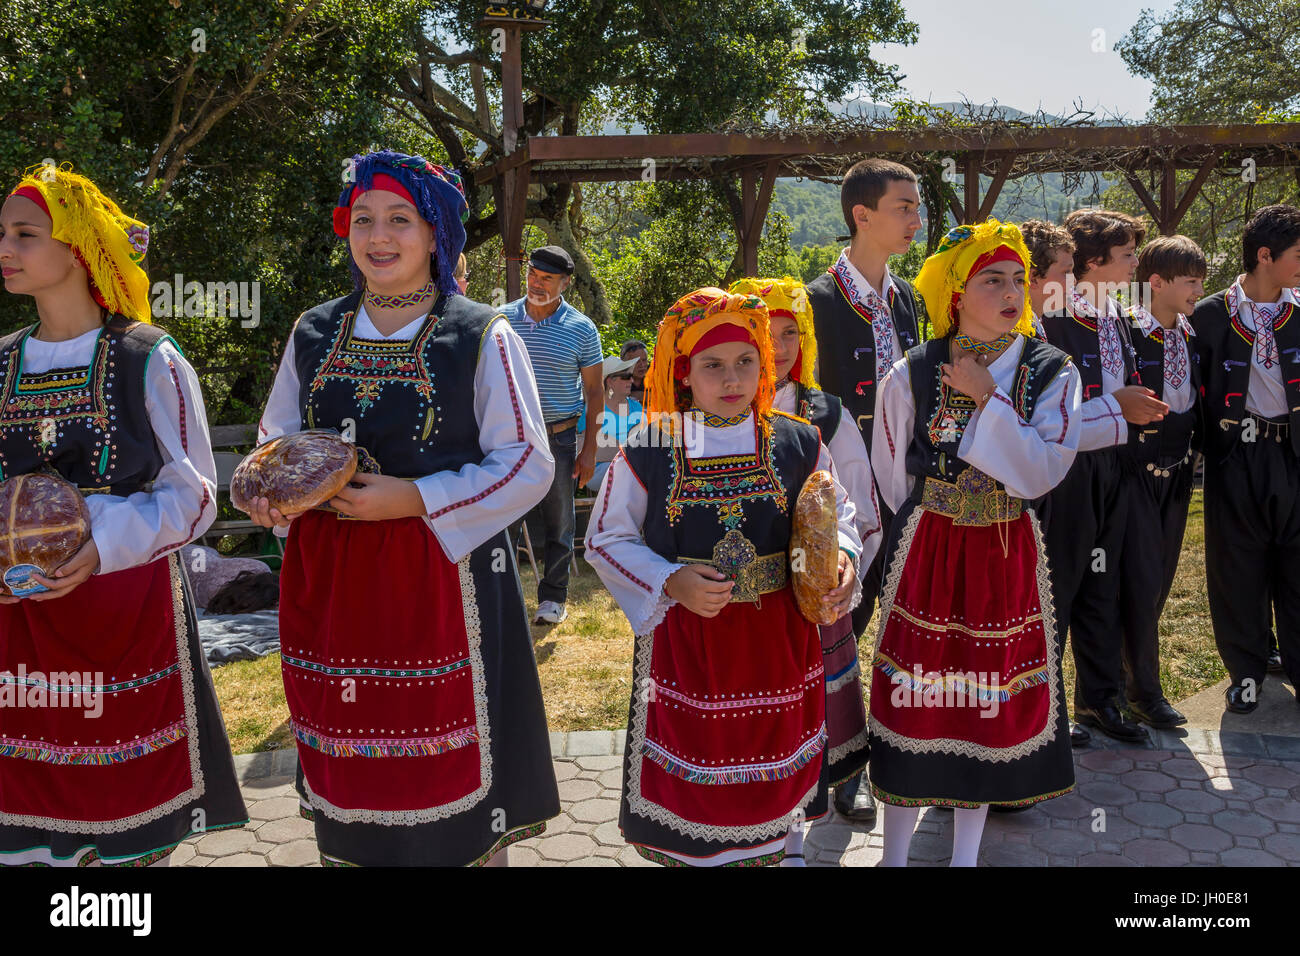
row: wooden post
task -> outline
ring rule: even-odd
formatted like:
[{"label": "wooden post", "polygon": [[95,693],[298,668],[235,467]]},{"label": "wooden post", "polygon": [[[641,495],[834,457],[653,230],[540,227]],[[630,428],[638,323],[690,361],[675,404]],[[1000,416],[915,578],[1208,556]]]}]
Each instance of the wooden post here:
[{"label": "wooden post", "polygon": [[980,207],[980,184],[979,180],[981,161],[972,153],[967,156],[965,164],[963,218],[961,224],[973,225],[977,220]]},{"label": "wooden post", "polygon": [[[501,191],[503,204],[498,207],[498,216],[501,229],[503,253],[506,259],[506,301],[514,301],[520,297],[522,289],[521,274],[523,215],[516,208],[527,203],[526,172],[523,192],[519,191],[519,177],[512,171],[504,176]],[[505,30],[505,45],[502,60],[503,122],[502,128],[504,153],[508,156],[516,150],[523,121],[521,44],[522,32],[518,24],[503,24],[501,28]]]}]

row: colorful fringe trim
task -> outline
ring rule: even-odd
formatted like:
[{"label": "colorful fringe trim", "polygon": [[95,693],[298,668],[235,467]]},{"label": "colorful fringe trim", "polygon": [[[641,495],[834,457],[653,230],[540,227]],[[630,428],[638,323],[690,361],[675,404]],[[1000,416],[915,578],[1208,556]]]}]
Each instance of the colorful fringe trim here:
[{"label": "colorful fringe trim", "polygon": [[906,807],[921,807],[932,806],[975,809],[988,803],[995,803],[999,806],[1018,807],[1031,805],[1070,793],[1075,789],[1075,785],[1056,791],[1011,801],[997,801],[971,802],[939,797],[927,798],[909,798],[896,795],[883,790],[873,782],[871,786],[873,794],[879,801],[890,805]]},{"label": "colorful fringe trim", "polygon": [[950,689],[956,691],[958,696],[968,697],[974,694],[979,700],[1005,702],[1015,695],[1036,686],[1046,684],[1049,680],[1045,666],[1026,671],[1009,684],[994,687],[970,680],[967,675],[959,673],[941,676],[938,680],[922,677],[918,679],[914,671],[906,671],[881,653],[877,653],[873,665],[890,679],[891,683],[901,685],[913,691],[925,694],[932,691],[938,695]]},{"label": "colorful fringe trim", "polygon": [[0,757],[9,756],[58,765],[85,765],[104,766],[119,763],[157,751],[186,737],[185,725],[183,719],[149,737],[136,740],[124,746],[108,747],[63,747],[41,741],[33,741],[10,738],[0,738]]},{"label": "colorful fringe trim", "polygon": [[719,785],[780,780],[792,776],[823,752],[827,738],[824,724],[819,732],[799,747],[792,756],[782,761],[763,764],[751,764],[720,768],[706,768],[688,763],[670,754],[649,740],[642,745],[641,752],[649,760],[670,774],[691,783],[707,785]]},{"label": "colorful fringe trim", "polygon": [[433,756],[476,743],[480,740],[477,726],[471,726],[437,737],[402,739],[350,739],[328,738],[305,729],[295,722],[291,726],[296,739],[313,749],[330,756],[351,757]]}]

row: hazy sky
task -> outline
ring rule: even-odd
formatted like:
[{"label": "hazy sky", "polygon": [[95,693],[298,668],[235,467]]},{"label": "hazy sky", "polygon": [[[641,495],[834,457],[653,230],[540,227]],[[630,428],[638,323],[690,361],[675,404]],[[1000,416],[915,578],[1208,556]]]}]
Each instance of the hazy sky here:
[{"label": "hazy sky", "polygon": [[[1162,13],[1172,8],[1175,0],[952,0],[903,0],[907,16],[920,27],[918,42],[912,46],[882,45],[874,51],[881,61],[897,64],[907,76],[903,84],[910,98],[939,102],[968,98],[977,104],[994,102],[1031,112],[1041,107],[1050,113],[1070,112],[1074,101],[1081,98],[1084,107],[1135,121],[1142,119],[1150,105],[1151,83],[1130,73],[1113,47],[1135,23],[1143,7]],[[1105,52],[1093,52],[1094,43]],[[1104,31],[1104,39],[1093,31]]]}]

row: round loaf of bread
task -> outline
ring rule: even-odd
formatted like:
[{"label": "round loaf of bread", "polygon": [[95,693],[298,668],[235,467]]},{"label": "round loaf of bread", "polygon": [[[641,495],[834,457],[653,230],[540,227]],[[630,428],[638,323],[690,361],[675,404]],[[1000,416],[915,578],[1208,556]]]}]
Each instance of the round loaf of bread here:
[{"label": "round loaf of bread", "polygon": [[314,429],[284,435],[260,445],[239,464],[231,478],[230,497],[233,505],[246,513],[251,511],[253,501],[261,497],[268,498],[269,506],[286,515],[304,512],[327,502],[347,485],[357,470],[357,454],[355,446],[333,431]]},{"label": "round loaf of bread", "polygon": [[49,576],[80,549],[90,537],[90,516],[84,498],[74,485],[58,476],[43,474],[29,474],[13,477],[0,483],[0,592],[19,597],[48,590],[31,578],[34,573]]},{"label": "round loaf of bread", "polygon": [[828,471],[815,471],[805,482],[797,497],[793,519],[790,549],[791,573],[796,601],[802,615],[810,622],[821,625],[833,623],[835,618],[823,605],[823,598],[839,584],[838,562],[839,542],[834,481]]}]

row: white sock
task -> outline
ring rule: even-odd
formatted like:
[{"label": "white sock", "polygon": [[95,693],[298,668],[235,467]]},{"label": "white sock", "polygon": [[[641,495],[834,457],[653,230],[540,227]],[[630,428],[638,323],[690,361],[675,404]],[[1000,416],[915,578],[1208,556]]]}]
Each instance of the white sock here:
[{"label": "white sock", "polygon": [[978,855],[989,804],[984,804],[975,809],[956,808],[954,812],[954,834],[951,867],[973,867],[977,865]]},{"label": "white sock", "polygon": [[884,844],[884,853],[882,865],[888,867],[905,867],[908,862],[910,843],[919,813],[919,807],[905,807],[886,804],[883,806],[884,816],[883,830]]},{"label": "white sock", "polygon": [[806,823],[801,819],[791,827],[786,836],[784,850],[786,855],[779,866],[786,867],[806,867],[806,861],[802,857],[804,849],[804,832]]}]

